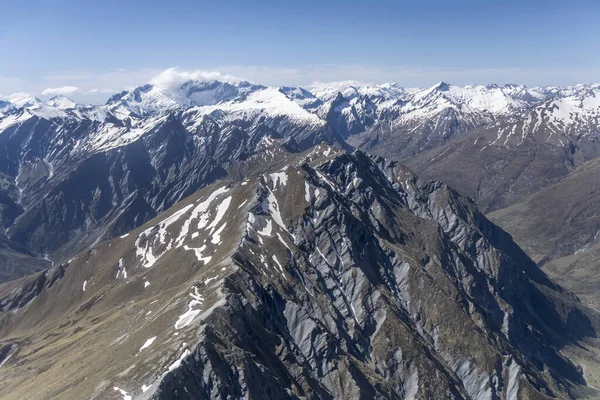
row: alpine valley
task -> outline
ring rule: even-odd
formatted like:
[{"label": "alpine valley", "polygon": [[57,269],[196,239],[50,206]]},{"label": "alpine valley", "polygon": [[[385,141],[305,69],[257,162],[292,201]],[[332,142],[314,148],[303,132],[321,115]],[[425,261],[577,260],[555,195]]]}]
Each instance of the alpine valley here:
[{"label": "alpine valley", "polygon": [[597,189],[600,164],[600,84],[529,88],[520,85],[456,86],[442,82],[426,89],[404,88],[396,84],[368,85],[345,83],[297,87],[269,87],[244,81],[188,81],[174,85],[149,84],[111,96],[105,105],[84,105],[59,95],[47,101],[21,94],[0,100],[0,368],[0,399],[464,399],[477,400],[600,399],[600,234],[600,193]]}]

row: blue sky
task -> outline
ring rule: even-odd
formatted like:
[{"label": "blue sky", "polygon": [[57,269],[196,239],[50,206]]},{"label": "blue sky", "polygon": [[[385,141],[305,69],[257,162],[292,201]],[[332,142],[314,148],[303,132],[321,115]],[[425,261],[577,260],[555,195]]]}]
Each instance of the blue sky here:
[{"label": "blue sky", "polygon": [[427,86],[441,80],[457,84],[517,82],[529,85],[566,84],[600,81],[600,24],[596,23],[600,12],[600,1],[509,0],[455,1],[322,0],[286,1],[245,0],[199,1],[109,0],[92,2],[67,0],[17,2],[0,0],[0,95],[24,91],[37,95],[57,93],[63,88],[75,98],[102,102],[108,94],[147,82],[166,68],[177,66],[183,71],[202,70],[217,71],[265,84],[307,85],[316,81],[354,80],[374,83],[394,81],[406,86]]}]

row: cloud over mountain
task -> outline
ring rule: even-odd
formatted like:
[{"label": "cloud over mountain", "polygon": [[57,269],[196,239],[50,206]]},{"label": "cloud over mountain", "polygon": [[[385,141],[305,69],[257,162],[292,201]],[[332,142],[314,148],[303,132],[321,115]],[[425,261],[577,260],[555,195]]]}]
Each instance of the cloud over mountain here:
[{"label": "cloud over mountain", "polygon": [[71,94],[75,93],[79,91],[79,88],[75,86],[63,86],[61,87],[47,88],[42,91],[41,94],[44,95],[64,95]]},{"label": "cloud over mountain", "polygon": [[178,87],[188,81],[211,81],[215,80],[226,81],[238,80],[239,79],[231,75],[223,74],[217,71],[200,71],[202,70],[186,71],[180,70],[179,67],[171,67],[158,74],[150,80],[150,84],[166,89]]}]

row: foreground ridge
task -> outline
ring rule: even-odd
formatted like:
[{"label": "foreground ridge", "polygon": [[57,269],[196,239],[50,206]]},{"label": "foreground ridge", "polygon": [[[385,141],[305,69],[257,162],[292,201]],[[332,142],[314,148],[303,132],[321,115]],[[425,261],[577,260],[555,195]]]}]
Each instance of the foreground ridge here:
[{"label": "foreground ridge", "polygon": [[198,191],[134,231],[100,243],[49,270],[0,286],[0,392],[3,398],[90,398],[177,399],[246,397],[259,398],[354,398],[461,399],[594,398],[583,372],[564,351],[573,345],[593,346],[599,321],[597,315],[545,276],[506,233],[487,220],[470,201],[440,182],[421,180],[401,164],[356,151],[351,153],[323,144],[301,152],[291,143],[267,138],[258,144],[258,152],[235,166],[226,179]]}]

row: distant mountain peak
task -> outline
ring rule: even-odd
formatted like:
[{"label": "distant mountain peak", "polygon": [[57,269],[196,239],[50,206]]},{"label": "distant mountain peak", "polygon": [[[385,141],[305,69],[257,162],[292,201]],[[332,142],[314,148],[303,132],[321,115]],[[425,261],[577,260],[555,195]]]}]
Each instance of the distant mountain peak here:
[{"label": "distant mountain peak", "polygon": [[67,97],[63,95],[58,95],[53,97],[45,103],[49,106],[64,110],[72,109],[76,108],[77,104],[74,101]]},{"label": "distant mountain peak", "polygon": [[441,81],[439,82],[433,86],[433,90],[434,89],[442,91],[448,91],[450,87],[451,86],[447,83],[443,81]]},{"label": "distant mountain peak", "polygon": [[7,97],[8,101],[18,108],[26,108],[35,106],[41,104],[42,102],[40,99],[28,93],[15,93]]}]

